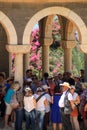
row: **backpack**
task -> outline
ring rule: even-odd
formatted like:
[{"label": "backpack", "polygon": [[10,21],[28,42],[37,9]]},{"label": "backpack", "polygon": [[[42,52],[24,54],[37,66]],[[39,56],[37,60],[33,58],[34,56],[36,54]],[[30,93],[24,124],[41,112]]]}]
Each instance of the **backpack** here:
[{"label": "backpack", "polygon": [[72,110],[70,102],[68,99],[68,90],[65,95],[64,102],[64,113],[66,114],[70,114]]}]

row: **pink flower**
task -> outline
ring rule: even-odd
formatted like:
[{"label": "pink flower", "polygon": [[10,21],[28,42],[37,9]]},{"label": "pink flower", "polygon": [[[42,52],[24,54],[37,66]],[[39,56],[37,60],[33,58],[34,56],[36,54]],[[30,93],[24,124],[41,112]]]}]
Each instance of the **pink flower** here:
[{"label": "pink flower", "polygon": [[12,54],[12,60],[16,57],[14,56],[16,55]]},{"label": "pink flower", "polygon": [[34,68],[31,64],[30,67],[29,65],[30,69],[34,69]]},{"label": "pink flower", "polygon": [[41,68],[41,66],[37,66],[38,68],[39,71]]},{"label": "pink flower", "polygon": [[34,61],[37,60],[37,55],[36,54],[34,55],[30,58],[30,61]]},{"label": "pink flower", "polygon": [[61,66],[58,62],[57,66],[60,67]]},{"label": "pink flower", "polygon": [[58,72],[57,71],[54,67],[53,72],[54,73]]},{"label": "pink flower", "polygon": [[37,50],[37,46],[32,46],[31,49],[33,51]]},{"label": "pink flower", "polygon": [[58,25],[55,27],[59,30],[60,30],[60,26]]},{"label": "pink flower", "polygon": [[40,44],[37,40],[35,43],[36,46],[40,46]]}]

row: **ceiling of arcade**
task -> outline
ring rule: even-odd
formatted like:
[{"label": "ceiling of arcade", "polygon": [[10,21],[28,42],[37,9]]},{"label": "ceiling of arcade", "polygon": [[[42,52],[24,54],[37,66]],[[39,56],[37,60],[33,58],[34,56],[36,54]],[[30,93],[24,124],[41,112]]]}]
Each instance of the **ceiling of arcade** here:
[{"label": "ceiling of arcade", "polygon": [[35,3],[41,3],[46,2],[44,3],[53,2],[66,2],[64,3],[69,2],[87,2],[87,0],[0,0],[0,2],[22,2]]}]

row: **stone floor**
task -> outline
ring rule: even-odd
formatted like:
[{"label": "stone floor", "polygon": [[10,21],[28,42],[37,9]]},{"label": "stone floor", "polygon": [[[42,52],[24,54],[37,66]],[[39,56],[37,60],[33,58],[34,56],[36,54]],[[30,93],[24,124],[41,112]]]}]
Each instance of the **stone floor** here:
[{"label": "stone floor", "polygon": [[[14,127],[9,127],[8,129],[6,128],[4,128],[4,121],[2,120],[0,120],[0,130],[14,130]],[[52,125],[49,125],[48,130],[52,130]],[[23,122],[23,130],[25,130],[25,122]],[[12,125],[14,126],[14,124]],[[37,129],[36,128],[36,130],[37,130]]]},{"label": "stone floor", "polygon": [[[14,130],[14,127],[9,127],[8,129],[4,128],[4,120],[1,120],[0,118],[0,130]],[[80,130],[84,130],[83,125],[82,121],[81,123],[80,121]],[[51,123],[48,127],[48,130],[54,130],[52,129],[52,125]],[[25,130],[25,122],[23,122],[23,130]],[[36,130],[37,130],[37,129],[36,128]],[[58,130],[58,129],[57,128],[57,130]]]}]

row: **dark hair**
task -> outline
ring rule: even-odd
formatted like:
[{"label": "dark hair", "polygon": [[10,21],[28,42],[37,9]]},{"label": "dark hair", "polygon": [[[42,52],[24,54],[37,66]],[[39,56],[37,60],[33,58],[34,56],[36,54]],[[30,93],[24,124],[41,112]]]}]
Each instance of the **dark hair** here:
[{"label": "dark hair", "polygon": [[57,85],[54,90],[54,93],[61,93],[61,91],[59,87]]},{"label": "dark hair", "polygon": [[46,71],[43,76],[46,77],[50,76],[49,75]]},{"label": "dark hair", "polygon": [[26,72],[27,73],[33,70],[31,69],[27,69]]},{"label": "dark hair", "polygon": [[0,78],[1,76],[4,80],[5,77],[4,74],[0,73]]}]

